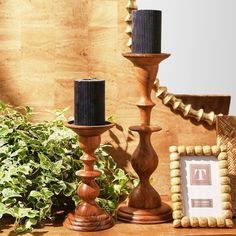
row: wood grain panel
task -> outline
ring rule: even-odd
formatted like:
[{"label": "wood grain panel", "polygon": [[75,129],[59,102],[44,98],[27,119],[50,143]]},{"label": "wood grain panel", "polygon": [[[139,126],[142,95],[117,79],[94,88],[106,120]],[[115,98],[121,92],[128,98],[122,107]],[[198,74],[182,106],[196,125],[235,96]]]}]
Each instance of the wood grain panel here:
[{"label": "wood grain panel", "polygon": [[86,75],[87,73],[88,68],[87,51],[87,36],[86,36],[82,34],[77,30],[61,29],[56,31],[56,48],[55,55],[56,71],[57,77],[60,77],[68,74],[74,73],[85,72]]},{"label": "wood grain panel", "polygon": [[118,14],[117,7],[118,1],[116,0],[99,0],[101,1],[94,0],[90,0],[90,12],[91,14],[89,16],[89,26],[92,27],[109,27],[107,28],[113,27],[117,28],[117,18]]},{"label": "wood grain panel", "polygon": [[54,18],[55,6],[54,1],[47,1],[35,0],[31,1],[25,0],[21,0],[19,4],[19,8],[21,13],[21,24],[28,24],[36,26],[37,25],[45,25],[43,26],[49,25],[53,25],[54,23]]},{"label": "wood grain panel", "polygon": [[[64,81],[66,80],[68,85],[73,84],[73,80],[83,77],[87,77],[88,71],[87,49],[88,47],[88,1],[82,0],[55,0],[51,1],[33,0],[35,1],[21,0],[17,1],[11,0],[1,0],[0,17],[0,76],[0,99],[15,105],[29,105],[34,107],[37,114],[35,120],[48,119],[55,117],[49,112],[42,112],[43,108],[47,109],[64,108],[70,105],[72,101],[73,88],[71,85],[67,87]],[[59,82],[60,78],[63,81]]]},{"label": "wood grain panel", "polygon": [[[22,64],[22,76],[27,75],[31,76],[32,75],[38,75],[40,76],[44,74],[53,74],[55,71],[55,31],[53,26],[49,25],[42,26],[28,25],[22,25],[22,35],[21,39],[22,49],[22,56],[21,60]],[[54,80],[53,76],[51,79]]]},{"label": "wood grain panel", "polygon": [[[55,24],[57,28],[77,29],[86,35],[88,30],[87,26],[89,15],[89,11],[88,6],[90,2],[91,1],[85,0],[53,0],[54,7],[54,11],[53,13],[55,20]],[[44,0],[43,2],[45,3],[49,2]]]},{"label": "wood grain panel", "polygon": [[55,80],[55,92],[54,107],[58,109],[70,108],[68,115],[69,116],[73,115],[73,104],[74,90],[73,88],[74,80],[88,77],[88,10],[89,2],[84,0],[76,1],[78,0],[62,0],[54,0],[55,16],[56,38],[56,46],[55,59],[56,63]]},{"label": "wood grain panel", "polygon": [[[73,116],[74,102],[74,92],[73,94],[74,88],[74,80],[77,78],[69,78],[65,79],[57,78],[55,81],[55,97],[57,97],[56,101],[55,99],[55,105],[54,103],[55,108],[63,110],[63,109],[67,107],[71,110],[70,111],[68,114],[69,116]],[[61,96],[62,91],[65,95],[66,93],[66,96]],[[80,78],[79,75],[78,78]],[[67,106],[64,105],[67,104]]]}]

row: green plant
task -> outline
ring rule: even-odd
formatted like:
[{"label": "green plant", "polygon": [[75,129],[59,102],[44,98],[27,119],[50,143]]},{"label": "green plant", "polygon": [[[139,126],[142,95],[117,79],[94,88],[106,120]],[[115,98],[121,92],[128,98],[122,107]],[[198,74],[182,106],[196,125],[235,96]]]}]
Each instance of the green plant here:
[{"label": "green plant", "polygon": [[[11,215],[15,220],[15,231],[19,233],[31,230],[34,225],[39,224],[48,219],[54,220],[58,210],[71,209],[80,202],[80,198],[75,192],[81,180],[75,175],[75,171],[80,169],[84,166],[80,160],[82,154],[81,150],[77,144],[77,138],[74,133],[63,126],[62,120],[58,119],[50,122],[34,123],[29,122],[29,118],[32,114],[32,110],[28,107],[21,108],[21,112],[3,103],[0,103],[0,219],[5,215]],[[121,169],[117,168],[116,164],[112,158],[104,150],[104,146],[97,150],[98,159],[95,167],[101,171],[102,175],[96,180],[101,189],[101,193],[97,201],[107,212],[112,213],[115,209],[122,198],[126,197],[130,190],[129,181],[132,178]]]}]

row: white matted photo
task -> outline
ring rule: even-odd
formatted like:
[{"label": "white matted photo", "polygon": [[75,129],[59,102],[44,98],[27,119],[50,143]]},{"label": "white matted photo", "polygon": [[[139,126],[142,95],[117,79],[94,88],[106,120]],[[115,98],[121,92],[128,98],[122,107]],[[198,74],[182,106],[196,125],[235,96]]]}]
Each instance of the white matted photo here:
[{"label": "white matted photo", "polygon": [[180,164],[181,174],[181,187],[182,195],[184,200],[183,205],[183,214],[190,217],[199,217],[206,216],[221,217],[222,213],[221,189],[220,180],[218,160],[216,157],[212,156],[202,157],[204,156],[182,156]]}]

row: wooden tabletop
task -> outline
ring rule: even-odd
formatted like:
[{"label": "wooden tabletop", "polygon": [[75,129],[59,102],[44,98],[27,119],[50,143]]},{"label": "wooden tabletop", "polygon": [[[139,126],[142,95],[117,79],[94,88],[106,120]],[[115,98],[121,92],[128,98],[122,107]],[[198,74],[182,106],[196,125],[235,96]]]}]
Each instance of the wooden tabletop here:
[{"label": "wooden tabletop", "polygon": [[[151,225],[145,225],[124,223],[119,221],[116,221],[114,226],[107,230],[95,232],[83,232],[73,231],[66,228],[62,226],[62,223],[58,223],[56,226],[51,224],[49,224],[44,227],[40,229],[34,229],[32,233],[28,233],[23,235],[30,236],[30,235],[37,236],[173,236],[200,236],[204,235],[213,236],[221,236],[232,235],[236,236],[236,219],[234,219],[234,227],[230,229],[226,228],[173,228],[172,223],[166,223]],[[11,225],[5,224],[0,220],[0,236],[14,236],[13,228]],[[166,197],[162,197],[169,205],[170,203]]]},{"label": "wooden tabletop", "polygon": [[[156,236],[154,235],[163,236],[173,236],[171,235],[180,236],[195,236],[206,235],[211,236],[209,235],[215,236],[236,235],[236,228],[230,229],[202,229],[198,228],[178,229],[173,228],[171,223],[158,224],[154,225],[141,225],[124,223],[118,221],[113,227],[107,230],[95,232],[78,232],[69,230],[61,226],[56,227],[51,225],[48,225],[41,229],[35,229],[32,233],[28,233],[24,235],[43,236],[79,236],[77,235],[86,236],[134,236]],[[0,231],[0,236],[11,236],[15,235],[13,232],[13,228],[8,226],[1,226]]]}]

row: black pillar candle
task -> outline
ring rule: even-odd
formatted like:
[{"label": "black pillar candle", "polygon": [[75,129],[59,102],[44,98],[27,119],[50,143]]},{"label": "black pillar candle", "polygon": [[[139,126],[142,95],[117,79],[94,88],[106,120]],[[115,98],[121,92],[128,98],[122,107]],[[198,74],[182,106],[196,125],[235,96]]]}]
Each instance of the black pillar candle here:
[{"label": "black pillar candle", "polygon": [[75,125],[90,126],[104,125],[105,123],[105,80],[89,79],[83,79],[79,80],[74,81],[74,110],[75,122],[74,120]]},{"label": "black pillar candle", "polygon": [[156,54],[161,53],[161,20],[162,16],[161,11],[155,10],[136,10],[138,11],[133,11],[132,20],[132,53],[145,53]]}]

